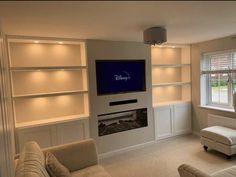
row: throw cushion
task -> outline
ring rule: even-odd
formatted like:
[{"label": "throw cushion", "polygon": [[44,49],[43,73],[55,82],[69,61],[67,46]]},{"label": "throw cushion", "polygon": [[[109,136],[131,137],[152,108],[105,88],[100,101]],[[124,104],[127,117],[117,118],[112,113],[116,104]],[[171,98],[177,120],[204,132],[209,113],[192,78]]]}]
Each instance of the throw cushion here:
[{"label": "throw cushion", "polygon": [[50,176],[53,177],[71,177],[71,175],[68,169],[58,161],[56,157],[50,152],[46,152],[45,155],[45,163],[46,169]]},{"label": "throw cushion", "polygon": [[39,146],[36,142],[29,142],[25,144],[25,145],[22,152],[19,157],[19,160],[18,160],[15,172],[15,177],[49,177],[49,176],[45,168],[45,162],[44,155]]},{"label": "throw cushion", "polygon": [[203,172],[191,166],[186,164],[182,164],[182,165],[178,167],[178,171],[180,175],[180,177],[212,177],[210,176],[207,174],[206,174]]},{"label": "throw cushion", "polygon": [[76,171],[72,173],[72,177],[111,177],[104,169],[102,166],[98,165],[92,165],[94,166],[90,166],[86,168]]}]

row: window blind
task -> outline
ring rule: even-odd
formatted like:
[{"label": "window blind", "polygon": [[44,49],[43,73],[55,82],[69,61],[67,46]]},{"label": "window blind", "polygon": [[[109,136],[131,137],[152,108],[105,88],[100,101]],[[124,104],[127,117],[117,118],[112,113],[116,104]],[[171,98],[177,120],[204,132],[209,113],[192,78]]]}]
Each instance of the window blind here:
[{"label": "window blind", "polygon": [[228,73],[236,73],[236,51],[232,51],[230,52],[226,52],[211,54],[204,54],[203,56],[203,60],[201,68],[201,74],[209,74]]}]

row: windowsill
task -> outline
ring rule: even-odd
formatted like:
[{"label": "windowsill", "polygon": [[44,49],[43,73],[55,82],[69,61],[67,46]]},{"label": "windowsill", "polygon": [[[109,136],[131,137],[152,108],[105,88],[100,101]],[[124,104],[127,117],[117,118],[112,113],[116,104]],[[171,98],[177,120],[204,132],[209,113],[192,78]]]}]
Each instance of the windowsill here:
[{"label": "windowsill", "polygon": [[203,109],[209,109],[213,110],[226,112],[235,113],[235,110],[233,109],[219,107],[206,105],[200,105],[199,107]]}]

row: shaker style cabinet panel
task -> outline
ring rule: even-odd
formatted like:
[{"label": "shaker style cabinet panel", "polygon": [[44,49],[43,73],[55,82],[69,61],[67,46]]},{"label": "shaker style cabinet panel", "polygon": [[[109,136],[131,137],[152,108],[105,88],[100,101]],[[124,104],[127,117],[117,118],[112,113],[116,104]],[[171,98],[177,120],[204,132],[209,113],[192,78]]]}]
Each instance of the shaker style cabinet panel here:
[{"label": "shaker style cabinet panel", "polygon": [[191,105],[187,103],[183,104],[178,104],[173,106],[174,116],[173,123],[174,121],[174,133],[175,135],[187,133],[191,131]]},{"label": "shaker style cabinet panel", "polygon": [[155,133],[156,139],[161,139],[169,137],[172,135],[172,129],[173,131],[172,124],[173,110],[171,106],[162,106],[164,107],[159,107],[154,109],[155,125]]},{"label": "shaker style cabinet panel", "polygon": [[31,141],[35,141],[43,148],[49,147],[57,145],[65,144],[89,138],[89,126],[88,119],[83,119],[81,120],[68,122],[56,124],[26,128],[21,129],[21,128],[16,129],[17,153],[18,152],[22,151],[23,148],[25,143]]},{"label": "shaker style cabinet panel", "polygon": [[154,107],[155,130],[155,134],[156,140],[158,140],[166,138],[173,136],[189,133],[191,132],[191,104],[189,103],[183,103],[179,104],[163,106]]},{"label": "shaker style cabinet panel", "polygon": [[44,148],[56,145],[55,137],[56,135],[56,127],[52,126],[45,126],[43,127],[32,128],[28,129],[16,130],[16,137],[17,145],[16,150],[17,152],[21,152],[24,146],[24,144],[30,141],[35,141],[39,144],[41,148]]}]

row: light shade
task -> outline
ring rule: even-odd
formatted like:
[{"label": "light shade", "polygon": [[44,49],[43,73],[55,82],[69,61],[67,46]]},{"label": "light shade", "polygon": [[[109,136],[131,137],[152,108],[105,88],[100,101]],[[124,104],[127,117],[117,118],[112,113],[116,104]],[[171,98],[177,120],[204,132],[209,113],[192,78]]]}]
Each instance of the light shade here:
[{"label": "light shade", "polygon": [[152,27],[147,29],[146,29],[143,34],[143,39],[145,44],[154,45],[156,45],[161,44],[167,41],[166,29],[162,27]]}]

